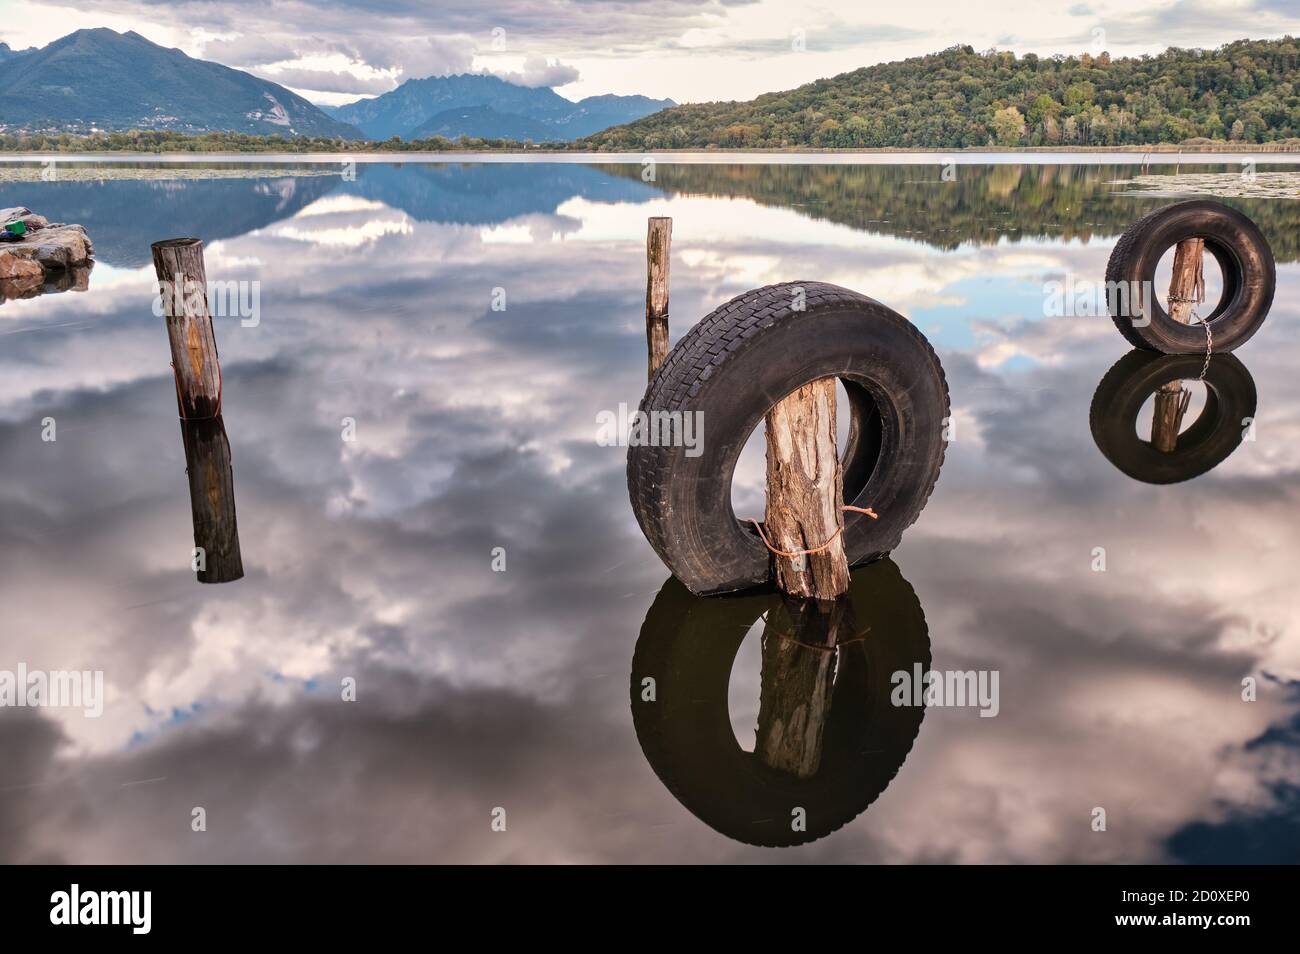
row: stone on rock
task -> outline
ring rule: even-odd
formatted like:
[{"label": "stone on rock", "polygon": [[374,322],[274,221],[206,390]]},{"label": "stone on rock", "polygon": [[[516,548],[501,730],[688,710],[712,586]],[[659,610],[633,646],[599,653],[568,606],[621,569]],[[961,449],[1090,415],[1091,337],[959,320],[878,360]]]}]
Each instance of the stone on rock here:
[{"label": "stone on rock", "polygon": [[0,208],[0,227],[21,220],[27,227],[27,232],[17,240],[0,242],[0,294],[0,301],[10,298],[24,297],[36,287],[51,291],[68,288],[85,290],[92,261],[93,244],[81,225],[52,223],[24,207]]},{"label": "stone on rock", "polygon": [[0,227],[10,224],[16,221],[23,221],[29,231],[39,230],[48,226],[48,221],[42,216],[36,214],[24,207],[0,209]]}]

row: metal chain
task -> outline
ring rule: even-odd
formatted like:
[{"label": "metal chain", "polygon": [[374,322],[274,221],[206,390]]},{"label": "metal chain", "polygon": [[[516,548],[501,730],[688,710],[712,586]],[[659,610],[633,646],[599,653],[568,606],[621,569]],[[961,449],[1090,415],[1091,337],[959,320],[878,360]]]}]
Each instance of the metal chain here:
[{"label": "metal chain", "polygon": [[1205,329],[1206,335],[1206,355],[1204,364],[1199,379],[1204,381],[1209,369],[1213,344],[1211,322],[1202,320],[1202,323]]},{"label": "metal chain", "polygon": [[1190,298],[1170,295],[1168,299],[1171,304],[1175,302],[1189,303],[1193,306],[1191,312],[1191,318],[1200,321],[1205,330],[1206,338],[1206,351],[1205,360],[1201,371],[1198,380],[1204,380],[1209,370],[1213,344],[1211,322],[1200,318],[1196,306],[1204,302],[1204,296],[1203,292],[1195,298]]}]

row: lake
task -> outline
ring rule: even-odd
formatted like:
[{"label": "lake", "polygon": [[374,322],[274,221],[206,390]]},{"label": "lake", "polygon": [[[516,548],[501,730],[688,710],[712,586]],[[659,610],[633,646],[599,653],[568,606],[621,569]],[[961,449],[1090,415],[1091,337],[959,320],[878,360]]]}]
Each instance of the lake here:
[{"label": "lake", "polygon": [[[103,672],[102,712],[31,706],[0,710],[0,862],[1256,862],[1300,857],[1300,648],[1295,595],[1300,494],[1300,205],[1287,168],[1259,155],[1257,169],[1226,160],[1148,166],[965,157],[957,164],[748,162],[306,163],[293,159],[58,166],[53,182],[0,165],[0,203],[87,226],[97,253],[87,288],[5,301],[0,315],[0,670]],[[889,561],[854,571],[854,597],[865,648],[843,646],[824,762],[811,783],[755,764],[769,596],[700,600],[677,588],[639,531],[628,501],[625,448],[597,439],[601,414],[636,405],[645,390],[645,219],[672,216],[671,338],[746,289],[787,280],[827,281],[870,295],[909,318],[935,346],[950,386],[954,431],[934,496]],[[1207,407],[1254,410],[1223,458],[1189,460],[1186,480],[1158,484],[1111,463],[1094,438],[1095,424],[1128,434],[1107,397],[1142,357],[1102,380],[1131,351],[1110,320],[1050,291],[1102,281],[1111,247],[1130,223],[1187,189],[1186,174],[1256,220],[1273,247],[1279,280],[1273,311],[1218,394],[1193,380],[1188,423]],[[221,586],[195,582],[189,485],[165,330],[154,314],[150,242],[182,235],[203,238],[209,280],[242,283],[244,310],[216,320],[244,578]],[[870,735],[889,716],[875,644],[943,670],[997,675],[997,707],[929,705],[894,740]],[[737,515],[762,515],[762,441],[754,436],[732,487]],[[815,804],[785,850],[765,849],[762,833]],[[644,701],[647,673],[664,695]]]}]

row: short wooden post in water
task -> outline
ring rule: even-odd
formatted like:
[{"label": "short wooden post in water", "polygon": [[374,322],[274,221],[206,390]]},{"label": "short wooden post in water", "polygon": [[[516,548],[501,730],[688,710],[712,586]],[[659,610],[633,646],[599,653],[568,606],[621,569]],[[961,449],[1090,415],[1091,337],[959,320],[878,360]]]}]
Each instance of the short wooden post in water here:
[{"label": "short wooden post in water", "polygon": [[848,592],[849,572],[840,529],[844,520],[841,508],[843,499],[842,472],[836,445],[836,379],[824,378],[797,389],[774,405],[766,415],[766,465],[767,494],[765,530],[772,547],[787,553],[816,549],[830,541],[829,546],[813,554],[787,557],[774,554],[777,586],[789,595],[829,600]]},{"label": "short wooden post in water", "polygon": [[[1194,307],[1204,296],[1203,259],[1204,241],[1198,237],[1182,240],[1176,247],[1168,296],[1168,314],[1175,320],[1185,324],[1190,322]],[[1181,381],[1173,381],[1159,387],[1155,396],[1152,430],[1152,444],[1159,451],[1169,453],[1175,450],[1183,419],[1187,406]]]},{"label": "short wooden post in water", "polygon": [[198,582],[203,583],[223,583],[240,579],[244,576],[237,526],[232,463],[230,447],[222,418],[218,416],[210,419],[181,421],[192,512],[195,547],[202,550],[195,560]]},{"label": "short wooden post in water", "polygon": [[646,300],[646,323],[649,358],[648,367],[648,378],[652,378],[667,356],[669,337],[669,275],[672,219],[668,217],[652,217],[648,220],[647,243],[647,260],[648,270]]},{"label": "short wooden post in water", "polygon": [[179,238],[157,242],[152,245],[152,254],[162,300],[177,385],[179,409],[183,419],[214,418],[220,411],[221,376],[218,355],[206,293],[206,275],[201,240],[193,238]]}]

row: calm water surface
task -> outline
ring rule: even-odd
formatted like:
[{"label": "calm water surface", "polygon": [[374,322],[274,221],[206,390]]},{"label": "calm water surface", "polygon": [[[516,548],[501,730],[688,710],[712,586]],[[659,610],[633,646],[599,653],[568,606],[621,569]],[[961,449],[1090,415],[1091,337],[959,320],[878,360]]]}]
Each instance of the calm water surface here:
[{"label": "calm water surface", "polygon": [[[256,179],[6,183],[0,201],[87,225],[98,250],[88,289],[0,304],[0,670],[103,670],[107,697],[100,719],[66,709],[0,710],[0,862],[479,861],[1241,862],[1300,859],[1300,646],[1295,597],[1300,460],[1300,202],[1284,199],[1232,199],[1264,228],[1279,261],[1276,303],[1265,327],[1237,356],[1258,396],[1252,436],[1198,478],[1162,486],[1125,474],[1099,451],[1088,422],[1095,390],[1128,348],[1107,317],[1045,315],[1044,282],[1101,279],[1113,241],[1136,217],[1166,201],[1110,184],[1142,170],[1091,166],[959,166],[952,182],[924,166],[672,165],[643,182],[641,165],[371,165],[345,177],[284,174]],[[674,217],[671,320],[674,339],[723,300],[767,282],[817,278],[867,293],[911,318],[933,341],[949,379],[957,431],[933,499],[891,560],[855,573],[856,646],[842,650],[821,769],[804,783],[754,764],[764,662],[759,637],[770,596],[700,602],[679,590],[641,536],[627,502],[623,449],[597,443],[597,414],[639,401],[645,385],[644,232],[649,215]],[[217,320],[245,579],[216,587],[194,581],[190,500],[165,333],[151,311],[150,241],[183,234],[204,238],[210,279],[260,282],[260,323]],[[897,661],[929,658],[936,669],[998,671],[1000,711],[933,707],[894,727],[879,676]],[[733,496],[742,515],[762,509],[761,448],[742,459]],[[811,808],[805,845],[761,848],[794,805]],[[660,680],[658,709],[639,701],[646,673]],[[194,807],[206,809],[207,832],[190,831]],[[356,679],[357,702],[339,700],[345,678]],[[1206,404],[1205,387],[1193,385],[1192,417]],[[1246,677],[1257,680],[1257,702],[1241,700]]]}]

